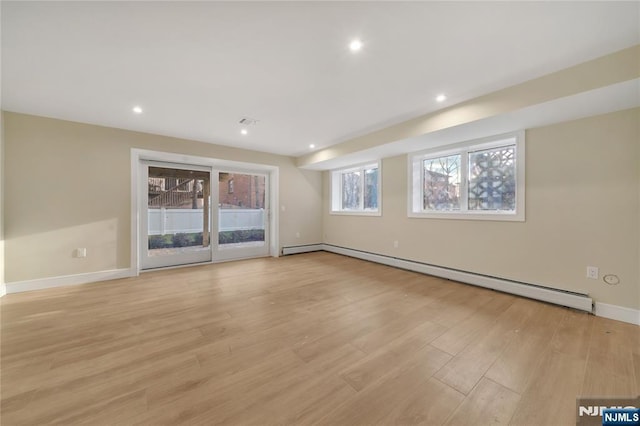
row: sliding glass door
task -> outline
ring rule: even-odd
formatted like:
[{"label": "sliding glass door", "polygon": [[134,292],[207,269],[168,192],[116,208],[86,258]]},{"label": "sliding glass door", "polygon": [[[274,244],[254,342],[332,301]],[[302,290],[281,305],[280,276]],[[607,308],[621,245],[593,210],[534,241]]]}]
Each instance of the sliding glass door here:
[{"label": "sliding glass door", "polygon": [[249,258],[269,255],[269,175],[255,171],[224,171],[206,167],[148,161],[142,161],[139,168],[140,182],[140,207],[139,211],[140,231],[140,266],[143,270],[188,264]]}]

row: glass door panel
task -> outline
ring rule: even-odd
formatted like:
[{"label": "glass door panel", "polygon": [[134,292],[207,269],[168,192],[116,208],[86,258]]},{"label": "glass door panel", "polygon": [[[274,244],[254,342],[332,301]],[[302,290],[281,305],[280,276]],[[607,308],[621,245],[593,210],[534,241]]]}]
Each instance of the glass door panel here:
[{"label": "glass door panel", "polygon": [[216,259],[226,259],[243,258],[267,255],[269,251],[268,236],[268,176],[263,174],[224,172],[218,172],[218,218],[217,222],[218,234],[218,247]]},{"label": "glass door panel", "polygon": [[142,177],[144,200],[140,221],[142,226],[141,251],[141,269],[147,269],[211,261],[211,235],[210,204],[211,171],[193,166],[153,163],[143,163]]}]

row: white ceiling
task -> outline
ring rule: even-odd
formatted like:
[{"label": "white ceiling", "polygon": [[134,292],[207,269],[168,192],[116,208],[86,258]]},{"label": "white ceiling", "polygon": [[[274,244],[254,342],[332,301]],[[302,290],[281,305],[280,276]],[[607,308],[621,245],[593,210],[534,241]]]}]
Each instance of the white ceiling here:
[{"label": "white ceiling", "polygon": [[[2,2],[2,109],[160,134],[295,156],[309,152],[309,143],[321,149],[349,138],[632,46],[639,42],[640,2],[186,2]],[[242,137],[238,122],[245,115],[261,121]],[[355,37],[362,39],[365,48],[353,55],[347,45]],[[438,93],[446,93],[449,99],[440,105],[433,100]],[[136,116],[130,111],[135,104],[144,107],[144,113]]]},{"label": "white ceiling", "polygon": [[329,170],[377,160],[402,154],[423,151],[448,145],[542,126],[636,107],[640,106],[640,78],[627,81],[538,104],[511,112],[493,116],[411,138],[386,143],[372,148],[303,166],[307,169],[320,170]]}]

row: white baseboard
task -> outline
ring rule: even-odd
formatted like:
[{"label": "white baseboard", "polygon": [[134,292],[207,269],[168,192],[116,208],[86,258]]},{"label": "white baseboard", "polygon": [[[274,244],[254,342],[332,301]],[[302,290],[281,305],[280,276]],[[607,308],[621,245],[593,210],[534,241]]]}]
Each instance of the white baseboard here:
[{"label": "white baseboard", "polygon": [[6,284],[0,284],[0,297],[2,297],[7,294]]},{"label": "white baseboard", "polygon": [[282,248],[282,255],[287,255],[303,253],[318,251],[324,251],[323,244],[308,244],[310,245],[305,245],[285,247]]},{"label": "white baseboard", "polygon": [[86,284],[101,281],[124,278],[135,276],[137,275],[135,269],[126,268],[128,269],[121,269],[88,273],[72,275],[54,277],[31,280],[11,282],[5,284],[7,294],[29,291],[45,289],[64,286]]},{"label": "white baseboard", "polygon": [[523,283],[451,269],[415,262],[397,258],[360,251],[331,245],[325,243],[322,248],[326,251],[345,255],[386,265],[421,273],[475,285],[525,297],[585,311],[592,312],[593,300],[585,294],[562,291],[535,285]]},{"label": "white baseboard", "polygon": [[611,319],[625,322],[637,325],[640,325],[640,310],[614,305],[597,302],[595,304],[595,315],[598,316]]}]

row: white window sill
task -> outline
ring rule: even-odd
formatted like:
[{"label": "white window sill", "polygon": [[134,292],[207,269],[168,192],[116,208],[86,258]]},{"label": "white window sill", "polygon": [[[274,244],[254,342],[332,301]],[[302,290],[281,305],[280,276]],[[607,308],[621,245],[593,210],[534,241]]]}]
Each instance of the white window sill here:
[{"label": "white window sill", "polygon": [[524,222],[525,220],[524,213],[499,212],[491,211],[486,212],[437,212],[408,212],[408,218],[439,219],[468,220],[502,221],[509,221]]},{"label": "white window sill", "polygon": [[378,209],[378,211],[330,211],[331,216],[332,215],[336,215],[355,216],[381,216],[381,213]]}]

